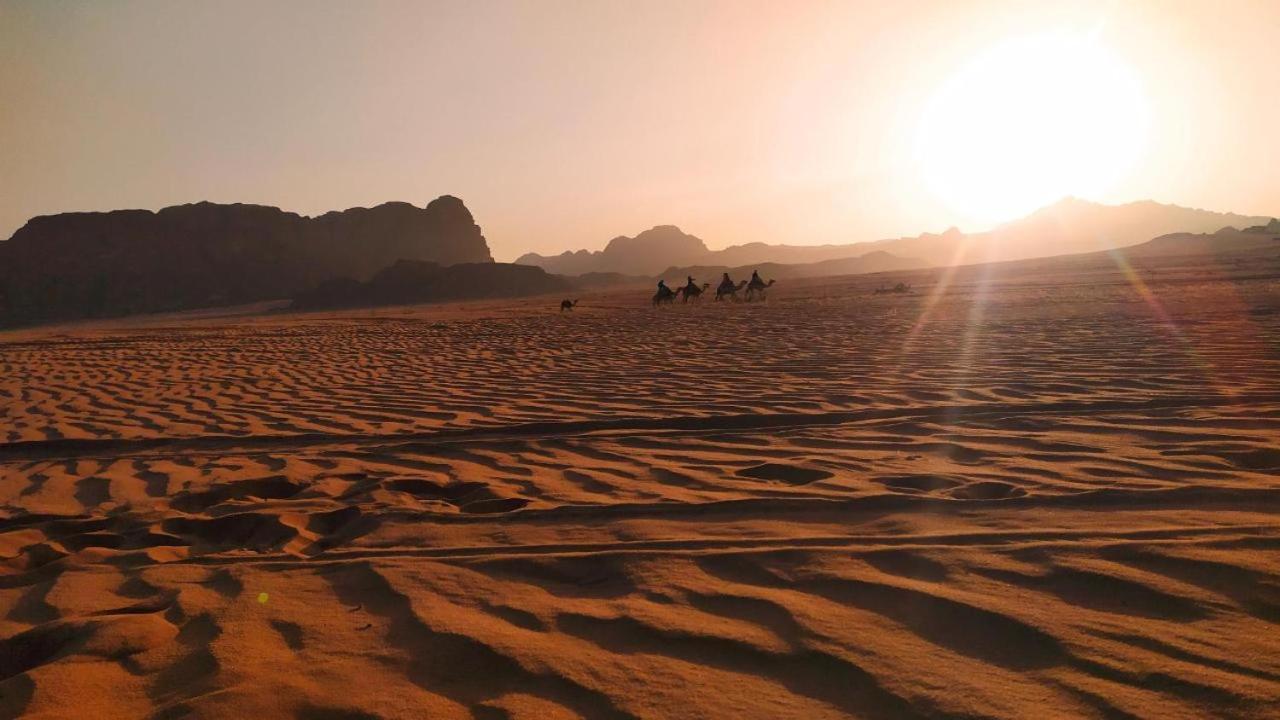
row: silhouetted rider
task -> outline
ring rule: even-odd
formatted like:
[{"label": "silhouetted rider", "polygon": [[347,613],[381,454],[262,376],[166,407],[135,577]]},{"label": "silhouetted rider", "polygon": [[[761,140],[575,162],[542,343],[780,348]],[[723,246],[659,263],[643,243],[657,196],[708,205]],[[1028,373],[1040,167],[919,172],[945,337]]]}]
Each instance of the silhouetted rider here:
[{"label": "silhouetted rider", "polygon": [[733,291],[736,287],[729,274],[725,272],[722,277],[722,280],[717,290],[718,294],[725,294]]}]

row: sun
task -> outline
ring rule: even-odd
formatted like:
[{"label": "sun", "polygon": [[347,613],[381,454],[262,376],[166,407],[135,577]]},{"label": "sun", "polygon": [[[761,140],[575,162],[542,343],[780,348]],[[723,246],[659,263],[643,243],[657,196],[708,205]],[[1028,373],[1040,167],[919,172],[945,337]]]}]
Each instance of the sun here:
[{"label": "sun", "polygon": [[915,163],[927,187],[955,212],[979,222],[1007,221],[1070,194],[1095,198],[1105,194],[1135,168],[1146,150],[1149,118],[1141,81],[1132,67],[1088,35],[1048,34],[1018,38],[993,47],[963,66],[939,88],[927,105],[917,130]]}]

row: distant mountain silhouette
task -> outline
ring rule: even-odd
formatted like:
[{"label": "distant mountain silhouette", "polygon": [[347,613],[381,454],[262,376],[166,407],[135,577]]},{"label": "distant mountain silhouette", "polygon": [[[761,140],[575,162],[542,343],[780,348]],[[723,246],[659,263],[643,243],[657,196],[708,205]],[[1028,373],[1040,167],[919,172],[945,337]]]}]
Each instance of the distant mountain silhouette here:
[{"label": "distant mountain silhouette", "polygon": [[773,279],[837,276],[918,269],[930,266],[919,259],[899,257],[883,251],[874,251],[863,255],[815,262],[786,264],[769,262],[751,263],[738,266],[702,265],[669,268],[659,275],[667,279],[676,279],[681,285],[686,277],[691,276],[700,282],[717,282],[722,273],[728,272],[734,280],[749,277],[753,271],[759,271],[762,276]]},{"label": "distant mountain silhouette", "polygon": [[1130,246],[1160,236],[1179,232],[1198,233],[1211,232],[1225,225],[1242,226],[1269,222],[1266,217],[1249,217],[1144,201],[1114,206],[1100,204],[1073,198],[1066,198],[1026,217],[982,233],[964,234],[954,228],[941,235],[931,235],[861,244],[864,248],[885,250],[892,253],[920,258],[934,265],[970,264],[1084,253]]},{"label": "distant mountain silhouette", "polygon": [[33,218],[0,247],[0,326],[26,323],[177,310],[287,298],[327,278],[341,275],[363,280],[400,259],[423,260],[445,264],[493,262],[484,237],[462,200],[444,195],[422,208],[401,202],[334,212],[311,218],[261,205],[199,203],[165,208],[157,212],[142,210],[63,214]]},{"label": "distant mountain silhouette", "polygon": [[504,263],[466,263],[446,267],[432,262],[401,260],[375,274],[367,283],[350,278],[331,279],[301,293],[296,297],[291,307],[295,309],[324,309],[408,304],[456,300],[513,297],[572,290],[574,285],[562,277],[550,275],[540,268]]},{"label": "distant mountain silhouette", "polygon": [[[549,257],[530,252],[517,259],[516,264],[535,265],[554,273],[605,279],[611,276],[622,276],[627,279],[675,274],[686,271],[702,273],[738,270],[747,265],[769,265],[773,266],[803,264],[805,268],[779,269],[778,277],[797,277],[879,271],[874,269],[863,270],[862,266],[886,269],[904,269],[921,266],[916,261],[893,257],[888,253],[875,253],[871,259],[861,262],[857,260],[873,251],[851,251],[848,245],[803,246],[754,243],[734,246],[718,251],[709,250],[702,240],[670,224],[652,228],[633,237],[620,236],[611,240],[603,251],[577,251]],[[823,267],[818,265],[838,260],[842,263]]]},{"label": "distant mountain silhouette", "polygon": [[[1067,277],[1079,293],[1112,292],[1116,285],[1134,286],[1138,293],[1148,292],[1142,285],[1152,283],[1188,285],[1225,280],[1262,282],[1236,286],[1242,293],[1263,292],[1280,277],[1280,222],[1248,227],[1244,230],[1228,227],[1209,233],[1171,233],[1129,246],[1085,253],[966,265],[944,271],[938,267],[885,274],[863,280],[860,285],[867,290],[902,283],[907,285],[970,288],[1029,283],[1038,284],[1052,278],[1048,287],[1061,284]],[[1220,310],[1227,316],[1241,312],[1241,308],[1227,307]],[[1259,228],[1274,228],[1277,232],[1258,232]]]},{"label": "distant mountain silhouette", "polygon": [[1251,227],[1244,230],[1238,230],[1229,227],[1221,229],[1214,233],[1174,233],[1155,238],[1146,242],[1124,248],[1125,257],[1169,257],[1196,255],[1225,256],[1264,252],[1280,259],[1280,221],[1272,220],[1269,224]]},{"label": "distant mountain silhouette", "polygon": [[1259,225],[1246,228],[1243,232],[1253,234],[1265,234],[1280,235],[1280,219],[1273,218],[1265,225]]},{"label": "distant mountain silhouette", "polygon": [[515,260],[517,264],[539,266],[552,273],[571,275],[591,273],[619,273],[644,276],[653,275],[672,265],[694,264],[704,261],[710,253],[704,242],[697,237],[683,233],[678,227],[671,225],[656,226],[633,237],[619,236],[610,240],[603,251],[592,252],[584,250],[546,257],[531,252]]},{"label": "distant mountain silhouette", "polygon": [[[783,265],[810,264],[805,273],[847,274],[840,262],[819,268],[818,263],[862,257],[872,252],[883,252],[907,262],[918,261],[931,266],[1010,260],[1089,252],[1133,245],[1161,235],[1178,232],[1207,233],[1227,225],[1235,227],[1260,226],[1264,232],[1270,219],[1207,211],[1146,201],[1110,206],[1069,197],[1023,218],[987,232],[966,234],[954,227],[942,233],[925,233],[918,236],[838,245],[809,246],[750,243],[712,251],[699,239],[672,226],[660,226],[632,238],[615,238],[603,252],[576,251],[548,257],[529,252],[515,262],[536,265],[560,274],[611,273],[651,276],[663,269],[679,272],[681,268],[722,269],[771,263]],[[647,249],[640,243],[661,237],[661,242],[647,242]]]}]

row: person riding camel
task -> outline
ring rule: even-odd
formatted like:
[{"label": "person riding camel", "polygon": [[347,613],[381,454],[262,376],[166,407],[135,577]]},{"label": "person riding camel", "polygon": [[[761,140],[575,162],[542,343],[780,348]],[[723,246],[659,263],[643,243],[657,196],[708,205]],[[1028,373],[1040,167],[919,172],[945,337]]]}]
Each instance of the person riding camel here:
[{"label": "person riding camel", "polygon": [[766,282],[760,278],[758,271],[753,271],[751,279],[747,285],[746,301],[757,300],[763,300],[765,297],[766,290],[774,284],[773,280]]},{"label": "person riding camel", "polygon": [[691,275],[687,277],[687,283],[685,287],[687,296],[690,288],[694,292],[692,293],[697,294],[698,289],[699,289],[693,277]]},{"label": "person riding camel", "polygon": [[717,290],[717,294],[721,295],[733,292],[735,288],[735,285],[733,281],[730,277],[729,273],[725,272],[722,277],[722,280]]},{"label": "person riding camel", "polygon": [[657,284],[657,292],[661,295],[666,295],[672,292],[670,290],[665,284],[665,279],[660,279]]}]

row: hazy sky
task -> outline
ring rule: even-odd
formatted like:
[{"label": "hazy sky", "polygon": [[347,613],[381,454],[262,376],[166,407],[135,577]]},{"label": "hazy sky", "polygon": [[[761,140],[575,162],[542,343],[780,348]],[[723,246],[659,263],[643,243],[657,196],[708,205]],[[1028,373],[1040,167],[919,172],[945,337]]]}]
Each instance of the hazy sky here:
[{"label": "hazy sky", "polygon": [[1053,191],[1110,202],[1144,199],[1253,214],[1280,214],[1280,2],[1220,0],[1038,3],[1022,0],[837,2],[556,1],[512,2],[180,2],[0,2],[0,239],[34,215],[76,210],[158,207],[201,200],[266,203],[306,214],[401,199],[420,205],[446,192],[465,199],[501,261],[528,250],[598,249],[611,237],[671,222],[719,247],[744,242],[851,242],[946,228],[980,229]]}]

